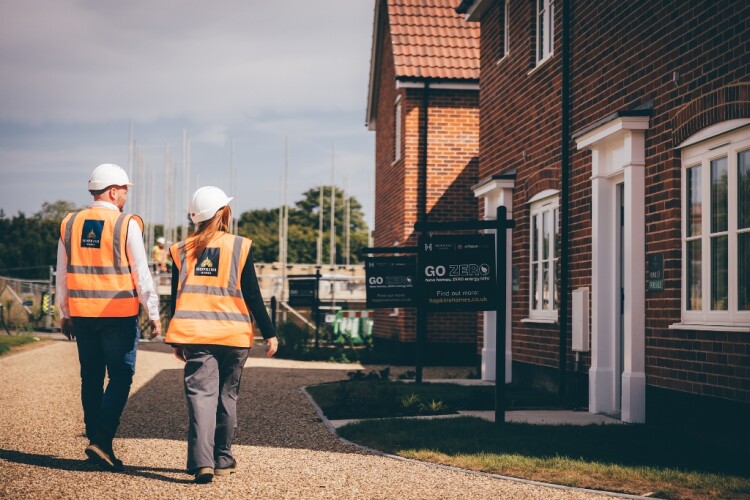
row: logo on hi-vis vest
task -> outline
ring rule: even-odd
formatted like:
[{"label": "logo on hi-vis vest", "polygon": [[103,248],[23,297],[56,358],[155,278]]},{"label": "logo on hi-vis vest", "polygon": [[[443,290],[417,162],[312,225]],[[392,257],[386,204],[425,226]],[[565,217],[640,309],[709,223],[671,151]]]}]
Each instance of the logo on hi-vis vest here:
[{"label": "logo on hi-vis vest", "polygon": [[218,248],[206,248],[201,255],[196,264],[195,271],[195,276],[218,276],[218,268],[220,249]]},{"label": "logo on hi-vis vest", "polygon": [[81,242],[81,247],[86,248],[100,248],[101,242],[101,237],[104,224],[104,220],[87,220],[84,221]]}]

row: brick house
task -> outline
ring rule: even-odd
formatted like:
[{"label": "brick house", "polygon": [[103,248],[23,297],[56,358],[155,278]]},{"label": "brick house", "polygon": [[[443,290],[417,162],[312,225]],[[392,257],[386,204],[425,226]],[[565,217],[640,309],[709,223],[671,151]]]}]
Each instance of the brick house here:
[{"label": "brick house", "polygon": [[[517,222],[511,236],[513,285],[509,283],[509,313],[506,381],[521,380],[574,392],[579,387],[590,412],[620,415],[623,421],[640,422],[684,409],[685,415],[743,419],[750,414],[750,20],[750,2],[726,0],[715,2],[684,1],[544,0],[466,0],[454,3],[470,25],[481,26],[480,154],[479,181],[473,189],[489,217],[503,203]],[[494,332],[494,321],[485,321],[485,331]],[[494,381],[494,366],[483,377]]]},{"label": "brick house", "polygon": [[[375,246],[384,247],[417,245],[413,227],[417,220],[445,221],[476,218],[478,213],[471,188],[477,180],[479,137],[479,27],[467,24],[455,10],[452,0],[375,0],[372,50],[366,120],[369,129],[375,131]],[[478,315],[474,313],[431,314],[428,321],[426,362],[475,365],[477,358]],[[376,350],[389,353],[397,360],[413,363],[416,332],[414,309],[378,309],[372,326]]]}]

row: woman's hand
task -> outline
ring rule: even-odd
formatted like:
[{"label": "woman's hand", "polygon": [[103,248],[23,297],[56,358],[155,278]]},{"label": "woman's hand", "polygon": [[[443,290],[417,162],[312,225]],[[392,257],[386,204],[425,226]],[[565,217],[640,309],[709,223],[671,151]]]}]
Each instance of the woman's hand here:
[{"label": "woman's hand", "polygon": [[277,352],[278,348],[278,341],[277,337],[274,337],[267,339],[267,357],[271,357]]},{"label": "woman's hand", "polygon": [[185,352],[183,347],[173,347],[173,351],[176,358],[182,362],[186,362]]}]

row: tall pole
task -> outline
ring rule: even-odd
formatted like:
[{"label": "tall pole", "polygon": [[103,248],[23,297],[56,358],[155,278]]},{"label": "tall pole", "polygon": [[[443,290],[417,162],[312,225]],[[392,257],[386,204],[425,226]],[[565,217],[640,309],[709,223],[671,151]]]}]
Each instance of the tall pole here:
[{"label": "tall pole", "polygon": [[283,225],[284,217],[283,213],[284,203],[284,198],[283,194],[284,188],[284,184],[283,173],[280,177],[280,185],[279,189],[280,203],[278,217],[278,260],[281,266],[283,263]]},{"label": "tall pole", "polygon": [[350,229],[351,223],[350,219],[351,203],[351,198],[349,194],[349,188],[348,184],[349,180],[348,181],[348,175],[345,181],[345,223],[345,261],[347,268],[350,264],[350,236],[351,232]]},{"label": "tall pole", "polygon": [[183,129],[182,139],[183,145],[183,170],[182,174],[183,190],[183,196],[182,198],[183,202],[182,225],[181,239],[183,240],[187,237],[188,227],[188,219],[190,199],[189,198],[189,174],[188,151],[188,144],[187,133],[185,129]]},{"label": "tall pole", "polygon": [[324,198],[323,191],[323,185],[321,185],[319,195],[319,223],[317,245],[317,256],[316,263],[319,268],[322,264],[323,240],[323,211]]},{"label": "tall pole", "polygon": [[505,384],[506,362],[505,352],[506,346],[506,326],[507,312],[506,308],[507,290],[506,284],[507,280],[507,231],[509,227],[507,219],[507,208],[501,205],[497,207],[496,214],[497,227],[496,236],[496,261],[497,289],[496,320],[496,346],[495,395],[495,424],[501,426],[505,425]]},{"label": "tall pole", "polygon": [[335,265],[335,255],[336,251],[335,244],[335,171],[335,143],[334,141],[332,152],[331,196],[330,201],[330,208],[331,212],[330,217],[330,265],[333,269]]},{"label": "tall pole", "polygon": [[[230,155],[229,178],[229,185],[230,195],[232,198],[236,198],[236,180],[235,175],[234,139],[230,139]],[[236,225],[234,221],[234,214],[229,221],[229,229],[228,227],[230,233],[236,234]],[[235,204],[236,207],[236,201]]]},{"label": "tall pole", "polygon": [[172,240],[173,217],[174,203],[174,192],[172,166],[171,152],[169,142],[165,146],[165,158],[164,191],[163,208],[164,212],[163,217],[164,224],[163,233],[165,240]]},{"label": "tall pole", "polygon": [[288,201],[287,197],[288,181],[288,137],[285,137],[284,167],[283,186],[283,193],[282,191],[283,201],[282,214],[283,216],[281,221],[282,225],[283,250],[282,259],[282,301],[284,298],[284,289],[287,284],[287,270],[288,254],[287,250],[288,238]]},{"label": "tall pole", "polygon": [[134,146],[133,139],[133,123],[131,119],[129,126],[129,131],[128,154],[128,174],[129,178],[133,179],[133,153],[134,155],[133,146]]}]

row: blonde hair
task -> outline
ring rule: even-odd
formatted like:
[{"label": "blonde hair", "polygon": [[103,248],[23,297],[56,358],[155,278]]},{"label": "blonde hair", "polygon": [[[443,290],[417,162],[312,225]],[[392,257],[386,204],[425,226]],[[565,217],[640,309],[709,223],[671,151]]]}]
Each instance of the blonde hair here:
[{"label": "blonde hair", "polygon": [[229,223],[231,216],[231,210],[228,205],[219,209],[211,219],[199,223],[191,241],[186,244],[186,249],[191,248],[194,250],[194,255],[198,258],[202,253],[217,233],[223,231],[228,231]]}]

